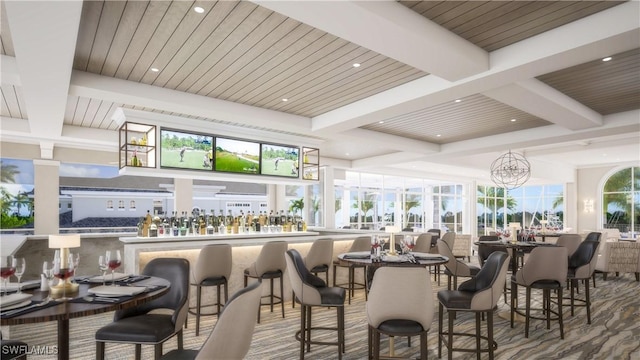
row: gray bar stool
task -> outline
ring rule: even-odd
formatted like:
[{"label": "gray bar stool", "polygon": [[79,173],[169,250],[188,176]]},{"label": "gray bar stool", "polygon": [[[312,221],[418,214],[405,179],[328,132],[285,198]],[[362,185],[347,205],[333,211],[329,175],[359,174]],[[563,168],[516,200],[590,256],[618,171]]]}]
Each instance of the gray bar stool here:
[{"label": "gray bar stool", "polygon": [[[288,243],[284,241],[272,241],[264,244],[258,257],[254,263],[244,270],[244,286],[248,286],[248,278],[263,279],[270,279],[270,303],[266,304],[261,302],[260,306],[266,305],[270,305],[271,312],[273,312],[274,304],[281,304],[283,319],[285,316],[283,294],[283,276],[286,266],[285,256],[284,255],[288,248]],[[273,279],[280,279],[280,296],[274,295],[274,288]],[[258,313],[258,323],[260,323],[260,310]],[[273,300],[278,298],[278,302]]]},{"label": "gray bar stool", "polygon": [[[331,239],[319,239],[314,241],[307,255],[304,259],[305,266],[311,273],[317,276],[320,273],[325,273],[325,280],[326,284],[329,284],[329,267],[332,262],[333,256],[333,245],[334,241]],[[294,297],[292,297],[292,307],[295,308],[295,304],[296,302]]]},{"label": "gray bar stool", "polygon": [[[232,250],[230,245],[226,244],[206,245],[201,251],[196,262],[195,268],[193,269],[191,286],[195,286],[197,291],[195,307],[190,307],[189,313],[196,316],[196,326],[195,335],[199,337],[200,316],[220,315],[222,305],[221,296],[221,287],[224,287],[224,305],[228,300],[228,281],[230,277],[232,266]],[[216,286],[216,303],[202,305],[202,287]],[[217,307],[216,311],[204,313],[201,310],[210,307]]]}]

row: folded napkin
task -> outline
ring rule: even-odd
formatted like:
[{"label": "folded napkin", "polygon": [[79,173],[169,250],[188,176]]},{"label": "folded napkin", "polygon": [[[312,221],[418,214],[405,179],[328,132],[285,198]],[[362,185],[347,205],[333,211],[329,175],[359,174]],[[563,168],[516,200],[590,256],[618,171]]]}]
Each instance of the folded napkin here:
[{"label": "folded napkin", "polygon": [[[24,281],[20,283],[20,288],[23,290],[28,289],[32,289],[40,287],[40,280],[30,280],[28,281]],[[6,284],[6,288],[6,292],[11,292],[18,291],[18,283],[11,282]],[[5,288],[3,285],[1,292],[5,292]]]},{"label": "folded napkin", "polygon": [[426,254],[422,255],[423,254],[418,255],[414,254],[414,258],[417,260],[445,260],[445,258],[439,255],[434,254],[430,255],[430,256]]},{"label": "folded napkin", "polygon": [[384,255],[382,258],[382,261],[385,262],[408,262],[410,261],[407,257],[401,256],[388,255]]},{"label": "folded napkin", "polygon": [[118,285],[125,285],[140,281],[145,280],[150,278],[150,276],[140,275],[131,275],[131,276],[115,282],[117,286]]},{"label": "folded napkin", "polygon": [[[104,281],[111,282],[112,278],[112,274],[108,273],[103,277],[102,275],[98,276],[91,277],[89,280],[90,283],[101,283]],[[114,273],[113,280],[116,281],[122,280],[127,278],[131,275],[120,273]]]},{"label": "folded napkin", "polygon": [[345,259],[369,259],[371,256],[372,255],[368,252],[353,252],[351,253],[347,253],[343,254],[342,258]]},{"label": "folded napkin", "polygon": [[109,297],[132,296],[144,292],[148,288],[144,286],[98,286],[89,289],[88,292],[89,294],[93,294],[97,296]]},{"label": "folded napkin", "polygon": [[12,294],[0,297],[0,308],[4,308],[23,302],[32,298],[32,294],[22,293],[14,293],[16,294]]}]

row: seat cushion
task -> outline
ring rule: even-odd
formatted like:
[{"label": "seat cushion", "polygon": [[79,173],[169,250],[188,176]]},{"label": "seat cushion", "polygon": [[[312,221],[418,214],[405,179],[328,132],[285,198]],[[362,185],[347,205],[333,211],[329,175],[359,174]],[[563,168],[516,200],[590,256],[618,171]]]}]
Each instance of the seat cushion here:
[{"label": "seat cushion", "polygon": [[25,342],[14,340],[0,340],[0,344],[1,350],[0,352],[2,360],[11,360],[16,358],[22,356],[26,355],[28,351],[28,346]]},{"label": "seat cushion", "polygon": [[[538,280],[529,285],[531,288],[542,289],[556,289],[563,286],[558,281],[554,280]],[[511,282],[516,282],[518,285],[523,286],[527,286],[524,284],[520,283],[516,281],[516,276],[515,274],[511,276]]]},{"label": "seat cushion", "polygon": [[454,290],[443,290],[438,292],[438,299],[440,303],[448,309],[470,309],[472,300],[475,292],[462,291]]},{"label": "seat cushion", "polygon": [[95,335],[96,341],[115,342],[140,343],[158,343],[173,335],[175,331],[175,327],[171,320],[171,315],[159,314],[147,314],[145,315],[135,316],[122,319],[100,328]]},{"label": "seat cushion", "polygon": [[194,350],[188,350],[182,349],[184,350],[173,350],[166,354],[164,354],[161,358],[161,360],[191,360],[195,359],[199,352],[200,351]]},{"label": "seat cushion", "polygon": [[309,271],[313,273],[324,272],[328,272],[329,270],[329,269],[328,265],[324,264],[322,265],[318,265],[314,267]]},{"label": "seat cushion", "polygon": [[258,276],[256,272],[252,270],[254,268],[248,268],[244,270],[245,277],[246,276],[256,278],[269,279],[274,278],[278,278],[282,277],[282,271],[279,270],[275,271],[269,271],[265,272],[262,276]]},{"label": "seat cushion", "polygon": [[378,330],[385,333],[392,334],[417,334],[424,331],[422,325],[418,322],[412,320],[396,319],[391,320],[387,320],[383,322],[378,326]]},{"label": "seat cushion", "polygon": [[321,303],[324,305],[343,305],[344,303],[346,292],[344,288],[336,287],[322,287],[317,289],[320,294],[321,298]]},{"label": "seat cushion", "polygon": [[[213,277],[208,277],[203,280],[200,284],[202,286],[213,286],[225,284],[227,283],[227,281],[226,277],[222,276],[215,276]],[[195,285],[197,284],[192,284]]]}]

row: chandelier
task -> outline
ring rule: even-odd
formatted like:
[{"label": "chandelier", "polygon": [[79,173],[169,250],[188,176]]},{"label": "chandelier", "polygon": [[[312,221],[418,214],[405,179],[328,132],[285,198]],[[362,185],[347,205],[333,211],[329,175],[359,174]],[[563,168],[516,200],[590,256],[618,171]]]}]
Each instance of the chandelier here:
[{"label": "chandelier", "polygon": [[523,155],[517,153],[513,153],[510,151],[498,157],[491,165],[490,169],[492,181],[498,186],[509,190],[517,188],[523,185],[530,177],[530,164]]}]

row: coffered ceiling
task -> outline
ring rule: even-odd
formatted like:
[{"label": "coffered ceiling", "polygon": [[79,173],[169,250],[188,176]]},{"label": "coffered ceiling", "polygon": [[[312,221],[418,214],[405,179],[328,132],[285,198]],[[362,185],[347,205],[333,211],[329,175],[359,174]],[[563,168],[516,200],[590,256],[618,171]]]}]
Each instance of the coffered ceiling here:
[{"label": "coffered ceiling", "polygon": [[570,181],[576,168],[606,164],[639,164],[640,156],[640,2],[634,1],[103,1],[4,1],[1,9],[2,143],[30,143],[46,149],[70,147],[111,152],[117,161],[117,124],[111,117],[118,106],[168,118],[185,126],[213,133],[228,130],[295,144],[320,146],[324,164],[367,171],[461,180],[486,179],[491,159],[510,149],[524,153],[533,165],[534,181]]}]

